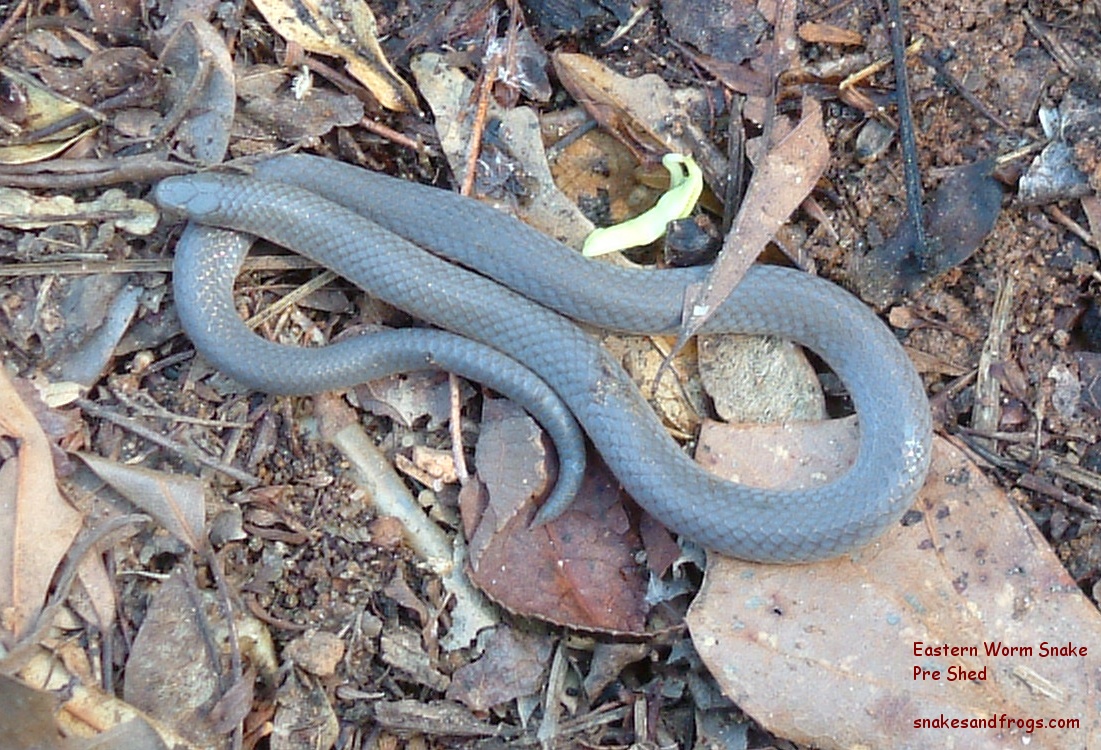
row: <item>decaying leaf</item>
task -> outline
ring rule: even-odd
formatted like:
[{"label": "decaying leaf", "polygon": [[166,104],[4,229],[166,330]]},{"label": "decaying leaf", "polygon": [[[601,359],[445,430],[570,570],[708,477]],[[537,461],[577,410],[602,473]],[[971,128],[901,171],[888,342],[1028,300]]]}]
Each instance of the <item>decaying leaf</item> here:
[{"label": "decaying leaf", "polygon": [[[539,428],[527,414],[508,401],[490,401],[486,404],[477,451],[479,475],[486,483],[490,503],[477,514],[476,529],[470,539],[471,579],[494,600],[513,612],[587,630],[624,633],[643,633],[645,629],[647,574],[633,556],[640,543],[623,503],[618,483],[602,465],[590,468],[574,503],[559,519],[535,528],[528,527],[535,513],[534,494],[545,479],[544,454]],[[464,508],[464,517],[475,511]]]},{"label": "decaying leaf", "polygon": [[377,37],[377,25],[374,15],[366,3],[359,0],[313,0],[291,3],[280,0],[253,0],[256,7],[278,33],[287,39],[296,42],[311,52],[338,57],[344,60],[350,74],[370,90],[386,108],[397,111],[417,111],[416,96],[408,85],[391,66],[380,46]]},{"label": "decaying leaf", "polygon": [[273,135],[282,140],[295,142],[324,135],[337,126],[350,126],[359,122],[364,114],[363,104],[356,97],[326,88],[314,87],[305,95],[299,96],[295,88],[287,85],[291,72],[286,68],[259,64],[255,64],[237,77],[237,92],[241,104],[234,126],[242,137],[270,140]]},{"label": "decaying leaf", "polygon": [[0,437],[12,438],[17,446],[15,455],[0,464],[0,633],[18,636],[31,624],[45,602],[50,583],[55,571],[80,529],[82,517],[61,495],[58,491],[49,441],[31,411],[19,396],[4,371],[0,367]]},{"label": "decaying leaf", "polygon": [[[579,246],[592,227],[576,205],[559,191],[547,160],[537,115],[531,108],[519,106],[507,111],[491,100],[487,116],[500,124],[493,141],[496,146],[491,157],[486,155],[487,144],[481,144],[483,158],[478,160],[478,172],[475,187],[481,198],[519,217],[526,223],[571,246]],[[426,52],[414,59],[411,66],[421,92],[432,110],[445,154],[459,181],[465,178],[472,140],[474,84],[459,67],[448,62],[444,56]],[[519,185],[520,195],[512,195],[510,191],[513,182]]]},{"label": "decaying leaf", "polygon": [[[1093,685],[1101,669],[1101,620],[1029,520],[970,460],[944,440],[935,440],[930,477],[911,515],[877,542],[842,559],[802,566],[761,566],[710,555],[706,582],[688,617],[695,646],[729,698],[775,734],[818,747],[1000,748],[1027,745],[1038,748],[1095,747],[1101,740],[1101,696]],[[928,728],[915,723],[940,718],[990,721],[974,728]],[[1072,727],[1038,727],[1036,720],[1074,719]],[[958,646],[960,653],[925,651],[940,646]],[[1066,655],[1044,656],[1044,649],[1063,648]],[[963,670],[962,678],[950,681],[950,669]]]},{"label": "decaying leaf", "polygon": [[0,706],[5,707],[0,713],[0,733],[8,750],[33,750],[57,747],[63,742],[54,717],[58,699],[45,691],[37,690],[14,678],[0,673]]},{"label": "decaying leaf", "polygon": [[280,687],[277,696],[278,705],[273,723],[270,744],[271,750],[305,750],[309,748],[327,748],[335,746],[341,730],[333,705],[322,684],[306,675],[301,677],[292,670],[285,681]]},{"label": "decaying leaf", "polygon": [[726,175],[725,161],[694,121],[694,104],[702,99],[699,93],[691,90],[674,91],[657,75],[649,74],[634,78],[621,76],[587,55],[559,52],[551,60],[564,87],[606,130],[624,142],[644,162],[647,156],[659,157],[669,151],[693,155],[709,183],[715,184]]},{"label": "decaying leaf", "polygon": [[875,305],[884,306],[913,291],[968,259],[982,244],[993,229],[1000,213],[1003,194],[1001,185],[993,175],[994,161],[986,160],[950,169],[929,199],[925,214],[925,226],[928,244],[925,248],[918,247],[912,223],[908,221],[902,223],[888,241],[854,258],[855,282],[862,297]]},{"label": "decaying leaf", "polygon": [[488,637],[482,657],[456,670],[446,693],[447,699],[458,700],[476,711],[485,711],[515,698],[538,693],[543,684],[553,645],[551,638],[545,635],[524,633],[506,625],[501,625]]},{"label": "decaying leaf", "polygon": [[[124,694],[126,701],[162,722],[201,747],[217,747],[228,731],[225,725],[228,713],[231,725],[241,720],[239,714],[247,708],[248,702],[234,701],[233,687],[226,687],[221,678],[228,669],[228,628],[215,597],[211,592],[195,590],[177,570],[167,578],[156,594],[134,641],[127,661]],[[240,609],[233,614],[243,660],[268,684],[274,683],[276,666],[270,634],[264,625]]]}]

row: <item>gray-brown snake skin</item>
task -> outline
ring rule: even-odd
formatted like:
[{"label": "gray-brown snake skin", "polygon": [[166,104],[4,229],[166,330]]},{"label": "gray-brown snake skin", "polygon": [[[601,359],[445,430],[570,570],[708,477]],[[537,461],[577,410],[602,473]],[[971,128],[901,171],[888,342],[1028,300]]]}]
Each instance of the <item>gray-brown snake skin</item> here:
[{"label": "gray-brown snake skin", "polygon": [[[591,261],[510,217],[470,199],[317,157],[297,155],[274,158],[257,166],[252,177],[206,174],[167,178],[153,192],[160,206],[185,214],[192,222],[178,246],[174,280],[180,317],[200,353],[247,385],[281,393],[318,391],[343,386],[388,372],[435,367],[454,369],[520,400],[553,435],[562,458],[562,478],[552,498],[558,508],[573,493],[579,448],[570,418],[562,415],[558,398],[567,406],[630,495],[667,527],[713,550],[744,559],[774,562],[802,562],[834,557],[868,543],[901,517],[922,485],[930,460],[931,418],[923,386],[907,356],[888,328],[856,298],[825,280],[786,268],[754,266],[704,331],[779,335],[807,346],[821,356],[846,383],[858,414],[861,435],[858,459],[848,472],[828,484],[801,491],[762,490],[721,480],[695,464],[671,438],[617,362],[569,318],[620,331],[657,334],[677,332],[686,286],[702,279],[707,269],[632,270]],[[465,348],[458,336],[427,329],[383,333],[381,345],[350,342],[288,355],[286,348],[260,340],[237,319],[232,301],[231,283],[250,240],[236,232],[258,235],[316,260],[377,297],[429,323],[483,343]],[[532,384],[525,367],[550,387]]]}]

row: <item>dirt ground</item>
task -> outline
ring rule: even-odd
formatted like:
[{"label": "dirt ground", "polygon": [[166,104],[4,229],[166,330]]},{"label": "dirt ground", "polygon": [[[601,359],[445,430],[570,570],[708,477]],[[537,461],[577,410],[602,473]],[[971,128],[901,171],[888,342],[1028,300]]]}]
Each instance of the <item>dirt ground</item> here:
[{"label": "dirt ground", "polygon": [[[111,624],[104,626],[96,595],[74,595],[63,638],[54,633],[42,642],[78,644],[66,663],[80,678],[151,713],[169,710],[153,694],[157,678],[185,666],[150,653],[148,640],[178,638],[219,651],[221,696],[247,683],[233,699],[199,701],[164,717],[194,746],[387,748],[392,747],[804,747],[773,735],[726,700],[695,654],[682,618],[692,593],[680,590],[644,615],[646,639],[563,627],[551,616],[501,614],[511,639],[488,646],[517,656],[478,678],[465,671],[487,644],[448,650],[455,594],[403,539],[400,523],[368,506],[346,455],[328,443],[334,420],[356,420],[391,460],[397,454],[410,490],[442,529],[469,533],[450,445],[458,432],[469,450],[485,432],[481,389],[419,374],[319,398],[274,397],[245,390],[198,359],[175,317],[168,260],[181,227],[169,221],[141,236],[110,224],[113,206],[97,206],[84,223],[57,223],[53,204],[38,225],[0,228],[0,345],[6,371],[26,392],[89,375],[83,395],[37,412],[48,428],[63,495],[89,520],[119,514],[135,494],[195,493],[160,476],[143,491],[134,475],[119,479],[112,500],[96,499],[108,480],[72,453],[84,452],[125,467],[201,478],[199,538],[211,536],[210,547],[152,523],[115,534],[100,550],[112,583]],[[965,451],[1040,529],[1080,591],[1096,605],[1101,595],[1101,440],[1101,352],[1099,154],[1101,110],[1101,3],[919,0],[902,3],[906,34],[923,45],[908,58],[918,160],[927,198],[959,167],[993,160],[982,185],[1001,189],[1000,205],[961,203],[969,226],[992,222],[990,231],[942,249],[957,255],[905,294],[871,301],[905,346],[927,386],[937,432]],[[386,55],[419,95],[410,60],[425,51],[441,52],[478,85],[485,39],[504,35],[522,7],[537,50],[586,54],[624,77],[658,74],[672,89],[694,89],[706,106],[696,124],[709,146],[728,156],[733,132],[759,136],[767,98],[741,88],[772,74],[769,58],[768,4],[685,2],[634,7],[578,3],[569,6],[426,2],[372,3]],[[5,159],[0,182],[41,197],[63,195],[90,202],[114,184],[136,199],[181,160],[178,130],[197,94],[165,80],[155,63],[166,39],[151,32],[172,9],[118,3],[91,9],[82,4],[31,3],[5,35],[4,63],[100,113],[52,158],[102,162],[104,181],[19,156]],[[859,158],[871,119],[898,122],[890,63],[857,84],[860,101],[842,95],[841,79],[892,55],[879,1],[800,3],[794,25],[800,41],[771,99],[780,115],[797,116],[804,95],[821,101],[831,161],[768,254],[860,292],[865,257],[900,232],[907,210],[903,161],[896,137]],[[275,112],[273,93],[241,93],[286,60],[334,61],[287,44],[252,6],[229,3],[209,7],[213,27],[234,54],[240,109],[229,135],[227,159],[294,146],[442,187],[460,187],[435,115],[391,111],[346,74],[313,68],[313,88],[358,93],[364,111],[343,115],[344,99],[299,114]],[[271,339],[313,344],[405,318],[338,280],[284,308],[261,326]],[[1080,179],[1039,200],[1023,200],[1018,184],[1047,141],[1039,115],[1072,101],[1085,122],[1066,136]],[[155,611],[204,607],[218,620],[220,592],[267,634],[223,649],[217,634],[163,626],[139,637],[169,580],[179,589]],[[499,105],[533,105],[548,145],[587,120],[547,60],[549,94],[533,104],[533,88],[499,80],[487,95]],[[319,272],[308,264],[270,260],[238,281],[239,307],[250,315]],[[633,193],[635,158],[611,138],[605,161],[629,160],[631,186],[578,187],[592,220],[617,215],[616,195]],[[107,351],[86,343],[131,289],[141,287]],[[506,700],[490,701],[464,680],[507,681],[519,682]],[[17,122],[19,79],[9,76],[0,115]],[[697,586],[702,572],[691,557],[679,559],[684,586]],[[445,426],[452,408],[465,414],[461,432]],[[151,157],[130,174],[121,160],[132,155]],[[3,573],[16,582],[26,573],[16,565]],[[349,418],[349,405],[371,410]]]}]

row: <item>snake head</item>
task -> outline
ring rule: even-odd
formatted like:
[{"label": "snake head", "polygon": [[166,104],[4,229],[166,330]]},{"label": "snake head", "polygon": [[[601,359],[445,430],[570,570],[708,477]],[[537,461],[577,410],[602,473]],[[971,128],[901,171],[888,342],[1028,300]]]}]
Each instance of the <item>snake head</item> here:
[{"label": "snake head", "polygon": [[159,207],[166,211],[180,214],[191,219],[201,220],[218,209],[220,205],[217,188],[220,183],[220,177],[210,174],[198,174],[194,175],[168,177],[157,184],[152,193],[152,197]]}]

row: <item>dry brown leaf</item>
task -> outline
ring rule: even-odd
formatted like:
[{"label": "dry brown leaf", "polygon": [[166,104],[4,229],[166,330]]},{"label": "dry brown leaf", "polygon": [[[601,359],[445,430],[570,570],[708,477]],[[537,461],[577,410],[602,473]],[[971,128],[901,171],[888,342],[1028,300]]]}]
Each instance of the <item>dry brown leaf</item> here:
[{"label": "dry brown leaf", "polygon": [[532,419],[508,401],[488,401],[477,450],[478,468],[490,494],[490,503],[480,514],[470,541],[471,580],[499,604],[516,613],[582,629],[626,633],[644,633],[645,623],[646,572],[635,562],[634,553],[640,543],[622,501],[618,483],[602,464],[590,468],[575,501],[559,519],[534,529],[528,527],[534,515],[533,488],[538,486],[544,458],[541,431]]},{"label": "dry brown leaf", "polygon": [[364,116],[364,104],[353,96],[321,87],[312,87],[306,96],[298,95],[289,80],[294,72],[286,68],[269,65],[254,64],[237,76],[237,92],[240,104],[233,129],[242,137],[270,141],[273,136],[281,140],[294,142],[321,137],[337,126],[349,127],[357,124]]},{"label": "dry brown leaf", "polygon": [[806,97],[801,121],[758,164],[749,184],[742,204],[724,243],[723,249],[689,307],[689,314],[680,338],[683,341],[695,334],[729,295],[779,228],[810,193],[829,163],[829,144],[823,128],[821,106],[815,101]]},{"label": "dry brown leaf", "polygon": [[604,129],[622,139],[638,156],[663,154],[668,151],[690,152],[690,150],[668,143],[669,132],[677,129],[669,127],[668,118],[681,110],[667,84],[656,73],[633,78],[621,76],[587,55],[558,52],[553,57],[554,67],[563,85]]},{"label": "dry brown leaf", "polygon": [[212,665],[204,634],[219,640],[218,634],[210,632],[208,616],[218,610],[212,599],[190,589],[182,574],[177,571],[166,579],[153,599],[131,649],[125,672],[124,697],[127,702],[163,722],[196,744],[207,747],[219,747],[211,713],[220,699],[219,675],[223,665]]},{"label": "dry brown leaf", "polygon": [[125,701],[155,717],[199,745],[216,744],[207,718],[217,700],[218,683],[216,670],[209,662],[199,626],[195,620],[194,604],[178,577],[172,577],[159,591],[136,639],[127,666],[125,689]]},{"label": "dry brown leaf", "polygon": [[[491,98],[486,117],[499,124],[492,142],[504,144],[507,155],[499,150],[489,157],[483,149],[476,176],[475,190],[488,202],[519,217],[526,223],[571,246],[578,246],[593,227],[576,206],[557,189],[544,148],[537,114],[529,107],[517,107],[507,111]],[[429,103],[443,150],[458,180],[462,182],[467,173],[475,114],[474,82],[468,78],[462,69],[439,54],[425,53],[415,57],[411,64],[421,94]],[[506,190],[491,190],[502,175],[524,174],[524,199],[520,201]]]},{"label": "dry brown leaf", "polygon": [[214,165],[222,162],[228,149],[230,133],[236,107],[235,73],[231,56],[222,35],[207,22],[190,16],[171,36],[161,56],[161,65],[172,74],[163,76],[167,87],[164,99],[172,109],[165,114],[165,126],[175,125],[175,147],[203,165]]},{"label": "dry brown leaf", "polygon": [[798,27],[798,35],[804,42],[815,43],[858,46],[864,43],[863,36],[860,32],[824,23],[805,22]]},{"label": "dry brown leaf", "polygon": [[[944,440],[936,440],[930,477],[911,516],[872,545],[842,559],[805,566],[763,566],[712,556],[703,588],[688,617],[693,642],[730,699],[774,733],[816,747],[998,748],[1028,746],[1035,748],[1101,747],[1101,695],[1095,687],[1101,668],[1101,620],[1029,520],[965,456]],[[993,728],[915,728],[915,721],[949,719],[995,719]],[[977,655],[945,656],[914,654],[915,643],[977,648]],[[1011,721],[1074,719],[1080,725],[1068,729],[1016,727]],[[1031,655],[986,656],[987,642],[1032,649]],[[1041,657],[1041,645],[1086,647],[1087,654]],[[985,673],[980,680],[947,681],[951,666]],[[939,679],[914,672],[921,669],[940,671]]]},{"label": "dry brown leaf", "polygon": [[156,226],[158,215],[152,204],[142,200],[129,198],[122,190],[113,188],[106,191],[96,199],[81,203],[67,195],[45,196],[14,188],[0,188],[0,225],[24,229],[47,227],[55,224],[66,223],[81,224],[100,223],[107,218],[121,228],[136,235],[148,235]]},{"label": "dry brown leaf", "polygon": [[[47,744],[34,747],[64,750],[85,750],[89,748],[125,748],[129,750],[162,750],[165,746],[176,750],[198,750],[197,746],[191,744],[169,729],[144,715],[122,700],[99,690],[96,686],[83,683],[79,677],[69,671],[55,652],[39,648],[17,675],[24,683],[36,689],[49,692],[61,700],[56,718],[63,734],[72,740],[72,745]],[[9,706],[0,699],[0,706]],[[88,738],[80,742],[76,738]]]},{"label": "dry brown leaf", "polygon": [[194,477],[154,471],[137,466],[130,466],[107,460],[93,454],[76,453],[92,471],[127,500],[148,513],[167,531],[196,551],[202,548],[205,523],[205,508],[202,482]]},{"label": "dry brown leaf", "polygon": [[551,639],[546,635],[522,633],[502,624],[488,637],[482,657],[456,670],[446,694],[447,699],[460,701],[475,711],[485,711],[515,698],[538,693],[542,686],[553,647]]},{"label": "dry brown leaf", "polygon": [[18,444],[16,455],[0,465],[0,633],[18,636],[30,625],[43,606],[55,571],[81,527],[82,517],[60,494],[57,487],[49,441],[31,411],[18,395],[4,371],[0,367],[0,437],[11,437]]},{"label": "dry brown leaf", "polygon": [[831,481],[851,466],[857,454],[859,435],[856,417],[812,422],[790,422],[766,424],[729,424],[706,420],[701,428],[695,460],[714,473],[734,478],[740,483],[755,486],[773,486],[788,489],[798,489]]},{"label": "dry brown leaf", "polygon": [[292,3],[281,0],[253,0],[254,5],[277,32],[290,41],[296,42],[311,52],[338,57],[344,60],[350,74],[370,90],[384,107],[396,111],[418,111],[416,96],[408,85],[391,66],[378,42],[376,20],[368,5],[360,0],[335,0],[331,2],[320,2],[313,0]]}]

